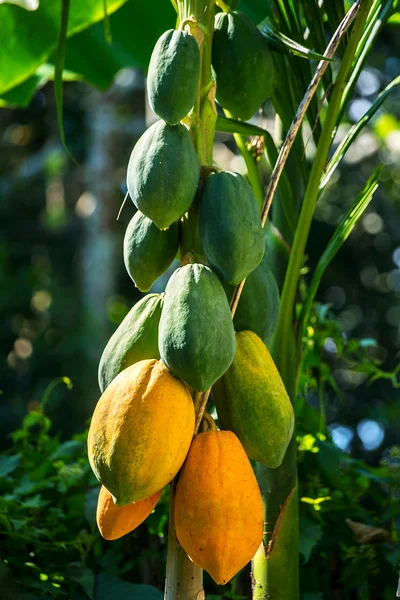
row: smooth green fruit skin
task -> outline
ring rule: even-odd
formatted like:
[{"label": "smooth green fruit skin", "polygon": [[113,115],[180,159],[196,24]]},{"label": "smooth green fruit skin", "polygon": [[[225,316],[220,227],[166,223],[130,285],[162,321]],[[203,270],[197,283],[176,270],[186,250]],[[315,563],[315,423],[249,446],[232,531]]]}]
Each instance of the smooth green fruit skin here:
[{"label": "smooth green fruit skin", "polygon": [[[280,296],[278,286],[273,273],[269,266],[269,258],[266,239],[266,247],[263,259],[253,272],[246,279],[233,320],[236,332],[250,330],[263,340],[266,345],[269,343],[275,330],[279,315],[280,303]],[[232,286],[225,284],[225,289],[230,300],[234,290]]]},{"label": "smooth green fruit skin", "polygon": [[127,170],[127,186],[130,197],[138,209],[146,216],[153,221],[159,229],[166,229],[173,223],[181,218],[189,208],[195,196],[200,174],[200,167],[197,155],[188,130],[181,124],[172,126],[162,121],[157,121],[140,138],[132,151]]},{"label": "smooth green fruit skin", "polygon": [[147,80],[148,95],[150,106],[159,117],[171,125],[179,123],[189,112],[195,103],[200,75],[200,53],[198,45],[195,39],[191,34],[184,31],[168,30],[160,37],[155,46],[150,61]]},{"label": "smooth green fruit skin", "polygon": [[136,303],[123,320],[109,340],[104,350],[99,363],[98,376],[99,386],[102,393],[121,371],[139,361],[146,359],[159,359],[158,342],[158,328],[162,310],[163,296],[159,294],[149,294]]},{"label": "smooth green fruit skin", "polygon": [[267,348],[260,338],[250,331],[244,331],[236,334],[237,351],[233,362],[227,373],[213,386],[213,394],[217,409],[220,428],[232,431],[236,434],[250,458],[258,461],[270,468],[276,468],[281,464],[294,431],[294,415],[291,403],[279,373]]},{"label": "smooth green fruit skin", "polygon": [[226,295],[217,275],[209,268],[200,264],[190,264],[176,270],[167,285],[159,330],[159,349],[162,360],[172,373],[187,383],[195,390],[201,392],[210,388],[225,372],[233,361],[236,346],[234,330],[229,306]]},{"label": "smooth green fruit skin", "polygon": [[215,20],[215,28],[212,45],[212,65],[215,73],[217,86],[216,97],[220,105],[235,116],[244,120],[250,119],[271,93],[273,84],[273,65],[271,53],[267,43],[263,36],[252,21],[244,14],[238,11],[233,11],[229,13],[217,13]]},{"label": "smooth green fruit skin", "polygon": [[209,176],[205,182],[201,193],[199,223],[200,237],[204,252],[210,265],[230,284],[235,285],[244,279],[255,269],[262,259],[265,251],[264,236],[257,200],[250,186],[241,174],[230,172],[220,172]]},{"label": "smooth green fruit skin", "polygon": [[158,278],[163,274],[173,261],[179,248],[179,235],[177,223],[173,223],[167,230],[162,231],[155,226],[153,222],[139,211],[137,212],[128,225],[124,239],[124,262],[128,273],[138,289],[143,292],[147,292]]}]

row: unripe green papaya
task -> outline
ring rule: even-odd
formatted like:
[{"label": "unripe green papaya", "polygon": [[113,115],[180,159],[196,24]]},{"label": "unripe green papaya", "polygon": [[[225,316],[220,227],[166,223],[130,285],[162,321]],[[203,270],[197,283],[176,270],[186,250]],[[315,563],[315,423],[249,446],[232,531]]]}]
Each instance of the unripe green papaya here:
[{"label": "unripe green papaya", "polygon": [[171,126],[161,120],[151,126],[141,137],[132,151],[127,170],[127,186],[130,197],[138,209],[146,216],[153,221],[159,229],[166,229],[174,222],[181,218],[189,208],[195,196],[200,174],[200,167],[197,155],[188,130],[181,124]]},{"label": "unripe green papaya", "polygon": [[294,430],[294,412],[283,382],[272,358],[267,348],[260,338],[250,331],[243,331],[236,334],[237,349],[232,365],[225,374],[213,387],[213,391],[220,427],[234,432],[241,442],[249,457],[262,463],[270,468],[276,468],[281,464]]},{"label": "unripe green papaya", "polygon": [[158,330],[163,301],[163,295],[157,294],[149,294],[136,303],[123,320],[109,340],[104,350],[100,360],[98,374],[99,386],[102,393],[120,372],[136,362],[146,359],[159,359],[158,342]]},{"label": "unripe green papaya", "polygon": [[[261,262],[247,278],[241,294],[237,308],[233,320],[236,332],[248,330],[253,332],[262,339],[265,344],[268,344],[274,332],[279,317],[280,297],[278,286],[273,273],[269,266],[269,258],[266,240],[266,247],[264,256]],[[234,288],[226,284],[225,289],[227,290],[228,298],[231,298]]]},{"label": "unripe green papaya", "polygon": [[148,291],[159,276],[163,274],[173,261],[179,248],[179,239],[178,224],[174,223],[166,230],[161,231],[154,223],[139,211],[137,212],[128,225],[124,239],[124,260],[127,271],[138,289],[144,292]]},{"label": "unripe green papaya", "polygon": [[187,383],[197,391],[205,391],[212,386],[215,381],[222,376],[231,364],[235,354],[235,335],[229,306],[226,295],[217,275],[209,268],[200,264],[190,264],[180,268],[173,274],[166,287],[164,304],[159,327],[159,347],[161,358],[172,373]]},{"label": "unripe green papaya", "polygon": [[237,11],[233,11],[229,13],[218,13],[215,18],[215,28],[212,45],[212,65],[215,73],[217,86],[216,97],[220,105],[239,118],[248,120],[265,101],[272,91],[273,79],[273,65],[270,50],[266,41],[261,33],[252,21],[244,13]]},{"label": "unripe green papaya", "polygon": [[265,251],[264,236],[257,200],[251,187],[241,174],[230,172],[220,172],[209,176],[205,182],[201,194],[199,221],[200,237],[204,252],[210,265],[229,283],[236,285],[250,274],[261,261]]},{"label": "unripe green papaya", "polygon": [[150,61],[147,80],[148,95],[150,106],[159,117],[171,125],[177,124],[188,114],[195,102],[200,75],[200,51],[195,38],[185,31],[175,31],[171,29],[167,31],[160,37],[155,46]]}]

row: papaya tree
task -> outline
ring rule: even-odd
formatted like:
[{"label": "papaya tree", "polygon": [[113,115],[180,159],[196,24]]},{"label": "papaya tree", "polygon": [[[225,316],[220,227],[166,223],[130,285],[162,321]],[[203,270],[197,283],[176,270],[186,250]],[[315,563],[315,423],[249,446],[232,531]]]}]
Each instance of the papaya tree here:
[{"label": "papaya tree", "polygon": [[[169,280],[164,295],[150,294],[136,304],[109,341],[100,360],[99,381],[102,394],[94,412],[88,440],[90,466],[103,486],[98,500],[97,521],[104,538],[113,540],[131,531],[151,513],[165,487],[170,484],[170,509],[165,597],[169,600],[203,598],[202,569],[206,570],[218,585],[227,583],[251,561],[253,598],[282,600],[299,598],[298,503],[295,412],[307,332],[315,297],[325,270],[356,224],[377,190],[380,168],[372,173],[326,245],[314,272],[307,279],[303,273],[307,242],[316,204],[333,173],[366,122],[373,116],[399,78],[385,89],[362,120],[352,128],[333,154],[332,144],[374,40],[398,3],[381,0],[302,2],[271,0],[265,7],[249,1],[240,3],[220,0],[173,0],[174,24],[159,37],[148,62],[147,85],[149,103],[159,120],[147,129],[132,150],[127,167],[127,193],[137,210],[127,229],[124,242],[124,263],[137,289],[147,292],[178,255],[181,263]],[[213,159],[214,138],[218,131],[232,134],[246,165],[246,175],[219,169]],[[53,68],[61,124],[62,94],[61,77],[65,61],[65,40],[72,28],[68,2],[62,2],[60,35]],[[250,120],[269,100],[275,113],[275,134]],[[316,149],[311,165],[304,159],[310,137]],[[265,187],[260,165],[269,164],[270,175]]]}]

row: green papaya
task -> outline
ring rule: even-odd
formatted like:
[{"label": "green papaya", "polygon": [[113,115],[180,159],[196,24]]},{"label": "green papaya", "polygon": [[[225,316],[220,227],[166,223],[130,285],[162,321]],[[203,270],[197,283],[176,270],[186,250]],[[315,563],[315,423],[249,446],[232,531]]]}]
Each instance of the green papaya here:
[{"label": "green papaya", "polygon": [[[264,344],[268,344],[274,332],[279,315],[280,303],[280,296],[278,286],[273,273],[269,266],[269,257],[266,244],[264,256],[261,262],[246,279],[234,317],[233,322],[236,331],[250,330],[263,340]],[[225,287],[229,299],[231,298],[234,288],[226,283]]]},{"label": "green papaya", "polygon": [[127,186],[130,197],[138,209],[146,216],[153,221],[159,229],[166,229],[174,222],[181,218],[189,208],[195,196],[200,174],[200,167],[196,151],[187,128],[180,124],[172,126],[162,121],[157,121],[139,139],[131,154],[127,171]]},{"label": "green papaya", "polygon": [[123,320],[109,340],[102,354],[99,365],[98,374],[99,387],[102,393],[116,376],[123,370],[137,362],[146,359],[159,359],[158,342],[158,330],[163,301],[163,295],[157,294],[149,294],[136,303]]},{"label": "green papaya", "polygon": [[220,105],[235,116],[244,120],[249,120],[271,93],[273,84],[273,65],[271,53],[267,43],[263,36],[256,26],[243,12],[233,11],[229,13],[218,13],[215,18],[215,28],[212,45],[212,65],[215,73],[217,89],[216,97]]},{"label": "green papaya", "polygon": [[179,123],[189,112],[195,103],[200,75],[200,51],[196,40],[191,34],[181,30],[175,31],[171,29],[167,31],[160,37],[155,46],[150,61],[147,79],[147,84],[149,103],[154,112],[162,119],[171,125]]},{"label": "green papaya", "polygon": [[155,224],[138,210],[128,225],[124,239],[124,260],[127,271],[137,288],[143,292],[147,292],[159,276],[163,274],[173,261],[179,248],[179,239],[178,224],[174,223],[166,230],[162,231],[155,226]]},{"label": "green papaya", "polygon": [[283,382],[268,349],[259,337],[251,331],[243,331],[236,334],[236,353],[232,364],[226,373],[213,387],[213,393],[216,405],[220,427],[234,432],[241,442],[249,457],[262,463],[270,468],[276,468],[281,464],[292,436],[294,428],[294,412]]},{"label": "green papaya", "polygon": [[166,287],[164,304],[161,316],[159,331],[159,349],[162,360],[172,373],[200,392],[205,391],[211,387],[215,381],[221,377],[231,364],[235,354],[235,335],[228,301],[222,285],[218,277],[210,268],[200,264],[189,264],[178,269],[174,272]]},{"label": "green papaya", "polygon": [[262,259],[265,251],[264,236],[257,200],[251,187],[241,174],[230,172],[220,172],[211,175],[206,179],[201,193],[199,219],[200,238],[208,263],[229,283],[235,285],[244,279],[255,269]]}]

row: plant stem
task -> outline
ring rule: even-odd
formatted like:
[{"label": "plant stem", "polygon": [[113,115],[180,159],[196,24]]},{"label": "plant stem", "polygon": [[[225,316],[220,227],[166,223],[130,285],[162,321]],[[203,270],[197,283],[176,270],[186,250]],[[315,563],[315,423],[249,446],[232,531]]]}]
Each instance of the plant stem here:
[{"label": "plant stem", "polygon": [[[200,77],[197,98],[193,109],[189,116],[191,125],[190,130],[198,155],[201,167],[212,166],[215,125],[217,116],[214,99],[215,93],[215,85],[212,77],[211,64],[211,42],[213,33],[214,13],[214,0],[177,0],[180,23],[186,20],[191,33],[197,40],[200,50]],[[176,536],[174,516],[174,498],[175,480],[171,484],[166,582],[164,596],[165,600],[204,600],[203,579],[203,571],[191,561],[179,543]],[[198,240],[198,213],[196,199],[189,212],[185,217],[182,223],[182,230],[181,257],[184,258],[188,252],[199,253]],[[200,425],[206,402],[203,394],[195,394],[194,398],[196,413],[196,434]]]},{"label": "plant stem", "polygon": [[[350,10],[334,35],[325,54],[332,56],[345,32],[359,12],[339,72],[329,106],[314,160],[296,232],[283,287],[279,320],[272,344],[272,353],[293,404],[296,393],[296,350],[293,323],[294,307],[300,270],[303,260],[305,247],[318,193],[319,183],[330,147],[337,114],[340,108],[340,102],[352,62],[368,11],[368,0],[361,7],[358,1]],[[294,434],[283,462],[281,466],[273,470],[267,469],[261,465],[257,466],[257,474],[265,504],[265,518],[270,537],[266,537],[264,546],[260,548],[253,562],[253,573],[254,579],[253,600],[269,598],[276,600],[296,600],[299,596],[298,569],[298,512],[297,489],[296,443]],[[313,94],[323,74],[323,64],[320,63],[286,138],[296,135],[297,120],[299,113],[303,115],[307,107],[307,95]],[[269,196],[274,194],[277,185],[272,176],[264,204],[271,200]],[[285,161],[290,148],[285,150],[286,140],[280,152],[276,168],[281,158]]]},{"label": "plant stem", "polygon": [[172,482],[170,496],[170,512],[168,538],[168,554],[167,558],[165,590],[164,595],[165,600],[204,600],[203,581],[203,571],[199,568],[190,560],[177,540],[173,515],[175,498],[174,497],[174,482]]}]

